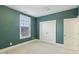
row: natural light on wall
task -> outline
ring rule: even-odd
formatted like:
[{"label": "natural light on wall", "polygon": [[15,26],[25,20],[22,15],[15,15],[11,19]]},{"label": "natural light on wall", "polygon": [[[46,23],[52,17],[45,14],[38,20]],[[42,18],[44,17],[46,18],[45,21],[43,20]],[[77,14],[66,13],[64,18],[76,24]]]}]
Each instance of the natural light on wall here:
[{"label": "natural light on wall", "polygon": [[22,14],[20,14],[20,39],[28,38],[31,37],[31,18]]}]

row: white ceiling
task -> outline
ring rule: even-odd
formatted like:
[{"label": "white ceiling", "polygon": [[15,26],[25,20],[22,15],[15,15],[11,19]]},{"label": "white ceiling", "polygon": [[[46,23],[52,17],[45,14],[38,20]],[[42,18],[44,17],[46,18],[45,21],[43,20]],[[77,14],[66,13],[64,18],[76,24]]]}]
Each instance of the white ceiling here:
[{"label": "white ceiling", "polygon": [[36,17],[45,16],[46,15],[55,13],[67,10],[79,7],[76,5],[5,5],[8,7],[19,11],[32,16]]}]

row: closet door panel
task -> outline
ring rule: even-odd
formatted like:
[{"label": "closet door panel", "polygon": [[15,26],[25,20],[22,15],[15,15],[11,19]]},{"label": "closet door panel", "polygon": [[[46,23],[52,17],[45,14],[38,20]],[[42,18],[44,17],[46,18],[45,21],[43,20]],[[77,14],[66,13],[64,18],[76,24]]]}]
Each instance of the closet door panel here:
[{"label": "closet door panel", "polygon": [[41,22],[40,25],[40,38],[42,41],[46,41],[47,39],[47,34],[46,36],[47,32],[47,24],[45,22]]},{"label": "closet door panel", "polygon": [[70,49],[75,49],[77,45],[76,37],[75,28],[76,24],[74,23],[76,22],[75,18],[71,18],[73,19],[65,19],[64,22],[64,44],[65,48]]},{"label": "closet door panel", "polygon": [[[72,24],[72,20],[71,19],[70,20],[67,19],[67,20],[64,20],[64,45],[65,45],[65,48],[71,48],[72,45],[72,43],[71,43],[72,42],[72,35],[71,34],[74,34],[72,33],[73,32],[73,27],[71,25],[74,25]],[[71,41],[71,42],[70,41]]]},{"label": "closet door panel", "polygon": [[79,18],[76,18],[75,25],[75,42],[76,50],[79,50]]}]

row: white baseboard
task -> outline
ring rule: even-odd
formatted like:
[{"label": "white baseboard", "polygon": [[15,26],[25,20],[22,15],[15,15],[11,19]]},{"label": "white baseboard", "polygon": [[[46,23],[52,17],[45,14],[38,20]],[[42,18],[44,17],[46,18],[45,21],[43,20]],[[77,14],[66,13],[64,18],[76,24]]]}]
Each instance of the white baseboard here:
[{"label": "white baseboard", "polygon": [[64,47],[64,44],[62,44],[56,43],[56,45],[60,47]]},{"label": "white baseboard", "polygon": [[64,44],[55,43],[51,43],[40,40],[39,41],[47,43],[52,44],[56,46],[61,47],[63,48],[64,46]]},{"label": "white baseboard", "polygon": [[[27,42],[20,43],[16,45],[5,48],[0,50],[0,53],[3,53],[10,50],[23,45],[27,44],[37,41],[41,42],[39,41],[43,42],[45,42],[37,39],[33,39],[35,40],[25,41]],[[64,47],[64,45],[57,43],[53,44],[60,47]]]},{"label": "white baseboard", "polygon": [[37,39],[35,39],[33,40],[28,41],[21,43],[20,43],[16,45],[5,48],[0,50],[0,53],[3,53],[14,48],[27,44],[31,43],[35,41],[37,41]]}]

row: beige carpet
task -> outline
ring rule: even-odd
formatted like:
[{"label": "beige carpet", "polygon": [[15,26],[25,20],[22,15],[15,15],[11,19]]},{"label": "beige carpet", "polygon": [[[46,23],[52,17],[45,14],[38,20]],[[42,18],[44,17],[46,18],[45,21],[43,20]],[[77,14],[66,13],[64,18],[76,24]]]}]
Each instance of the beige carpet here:
[{"label": "beige carpet", "polygon": [[79,53],[79,51],[76,51],[66,50],[60,47],[56,46],[52,44],[50,44],[43,42],[38,41],[34,41],[34,42],[24,45],[14,48],[6,52],[3,53],[6,54],[65,54],[69,53],[67,54],[72,53]]}]

